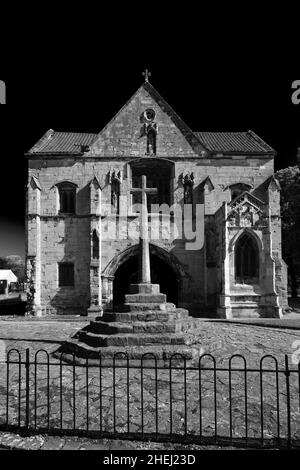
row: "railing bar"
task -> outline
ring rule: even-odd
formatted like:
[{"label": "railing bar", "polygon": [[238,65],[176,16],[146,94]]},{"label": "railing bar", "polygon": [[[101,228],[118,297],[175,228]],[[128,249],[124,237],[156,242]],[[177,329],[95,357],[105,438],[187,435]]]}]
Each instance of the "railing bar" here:
[{"label": "railing bar", "polygon": [[144,401],[143,396],[144,398],[143,385],[143,356],[141,359],[141,432],[143,436],[144,434],[144,415],[143,411],[144,405]]},{"label": "railing bar", "polygon": [[76,427],[76,400],[75,395],[76,391],[75,382],[76,377],[75,372],[75,355],[73,352],[73,428],[75,431]]},{"label": "railing bar", "polygon": [[248,399],[247,380],[247,369],[246,360],[245,362],[245,375],[244,379],[245,383],[245,432],[246,442],[246,446],[248,446]]},{"label": "railing bar", "polygon": [[63,425],[63,408],[62,391],[62,381],[63,383],[62,376],[62,365],[63,367],[62,361],[62,357],[61,355],[60,362],[60,397],[60,428],[62,431]]},{"label": "railing bar", "polygon": [[36,430],[37,426],[37,355],[35,356],[34,369],[34,427]]},{"label": "railing bar", "polygon": [[157,359],[155,356],[155,366],[156,364],[155,371],[155,387],[156,395],[155,393],[156,398],[156,402],[155,400],[156,406],[156,437],[158,434],[158,374],[157,363]]},{"label": "railing bar", "polygon": [[171,365],[172,365],[171,361],[172,359],[170,356],[169,371],[169,386],[170,404],[170,435],[172,435],[172,417],[173,413],[172,410],[172,370]]},{"label": "railing bar", "polygon": [[261,427],[261,444],[263,447],[264,437],[264,430],[263,428],[264,424],[264,420],[263,411],[264,413],[263,406],[263,374],[262,363],[260,363],[260,409]]},{"label": "railing bar", "polygon": [[[214,372],[214,400],[215,418],[215,440],[217,443],[217,391],[216,376],[217,372],[215,367]],[[215,364],[215,359],[214,361],[214,366]]]},{"label": "railing bar", "polygon": [[299,412],[300,410],[300,362],[299,360],[298,367],[298,386],[299,402]]},{"label": "railing bar", "polygon": [[202,383],[201,378],[202,380],[201,371],[201,367],[200,360],[198,364],[199,370],[199,427],[200,443],[201,445],[202,439],[202,392]]},{"label": "railing bar", "polygon": [[113,425],[114,433],[116,433],[116,405],[115,388],[115,356],[114,354],[113,363]]},{"label": "railing bar", "polygon": [[47,422],[48,426],[48,429],[50,429],[50,368],[49,355],[47,351],[47,357],[48,361],[47,368],[47,400],[48,418]]},{"label": "railing bar", "polygon": [[[188,418],[187,411],[187,371],[185,366],[184,368],[184,399],[185,417],[185,436],[187,436],[187,428],[188,430],[187,422]],[[184,358],[184,363],[186,366],[186,358]]]},{"label": "railing bar", "polygon": [[276,395],[277,409],[277,440],[279,446],[280,444],[280,410],[279,391],[279,382],[278,367],[276,362],[276,391],[277,397]]},{"label": "railing bar", "polygon": [[232,430],[232,380],[231,367],[229,367],[229,416],[230,435],[230,441],[232,442],[233,435]]},{"label": "railing bar", "polygon": [[[228,372],[229,368],[202,367],[202,371],[214,371],[214,370],[222,372]],[[244,372],[244,368],[232,368],[232,372]],[[187,366],[185,370],[197,371],[199,367],[191,367]],[[256,373],[260,372],[260,369],[254,369],[250,368],[246,371]],[[263,373],[274,373],[274,369],[263,369]],[[156,366],[144,366],[144,369],[154,370]],[[111,370],[112,366],[110,365],[105,365],[101,365],[104,370],[106,368]],[[157,370],[167,370],[168,367],[157,366]],[[114,367],[117,369],[127,368],[127,366],[117,365]],[[130,369],[140,369],[140,366],[130,365]],[[298,374],[298,369],[290,369],[289,372]],[[285,369],[278,369],[278,373],[285,374]],[[55,363],[51,362],[53,363],[48,363],[52,366],[59,366],[59,362]],[[184,367],[175,366],[176,370],[184,370]],[[19,364],[19,361],[10,361],[9,364]],[[79,364],[75,364],[75,368],[83,366]],[[48,365],[45,363],[39,362],[39,365]],[[22,361],[21,362],[22,365],[26,364],[26,362]],[[88,366],[92,368],[96,366],[92,365]],[[30,365],[34,364],[31,361]]]},{"label": "railing bar", "polygon": [[86,429],[88,432],[89,428],[89,375],[88,371],[89,367],[88,366],[89,362],[89,358],[87,356],[86,361],[86,422]]},{"label": "railing bar", "polygon": [[19,379],[18,396],[18,425],[20,428],[21,416],[21,386],[22,376],[21,363],[19,363]]},{"label": "railing bar", "polygon": [[290,387],[289,374],[289,370],[288,355],[285,355],[285,359],[286,377],[286,392],[287,400],[286,398],[287,408],[287,434],[288,432],[287,439],[287,445],[289,449],[291,445],[291,415],[290,396]]},{"label": "railing bar", "polygon": [[29,395],[30,379],[29,375],[30,369],[30,352],[28,347],[26,350],[26,371],[25,369],[26,375],[26,421],[25,425],[28,430],[29,427]]},{"label": "railing bar", "polygon": [[7,356],[7,361],[6,374],[7,372],[6,381],[6,426],[8,426],[9,418],[9,366],[10,364]]},{"label": "railing bar", "polygon": [[102,433],[102,417],[103,419],[102,412],[102,357],[100,354],[99,363],[99,382],[100,392],[99,396],[100,404],[100,433]]},{"label": "railing bar", "polygon": [[130,429],[130,373],[129,362],[129,358],[127,355],[127,431],[129,435]]}]

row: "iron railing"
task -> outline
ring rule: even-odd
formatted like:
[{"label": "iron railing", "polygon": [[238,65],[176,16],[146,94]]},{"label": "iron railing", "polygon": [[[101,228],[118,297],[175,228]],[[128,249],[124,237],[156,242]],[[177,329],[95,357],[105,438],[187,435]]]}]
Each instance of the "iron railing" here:
[{"label": "iron railing", "polygon": [[274,447],[300,447],[300,364],[291,369],[287,354],[282,369],[274,356],[268,355],[262,357],[258,368],[249,367],[244,355],[236,354],[218,366],[215,356],[205,353],[195,362],[188,361],[182,354],[175,354],[162,363],[153,353],[145,353],[140,360],[131,361],[126,353],[116,353],[109,362],[101,357],[79,363],[75,355],[67,362],[52,357],[43,349],[31,354],[29,350],[10,349],[6,361],[0,364],[0,429],[48,433],[87,435],[98,437],[162,440],[203,444]]}]

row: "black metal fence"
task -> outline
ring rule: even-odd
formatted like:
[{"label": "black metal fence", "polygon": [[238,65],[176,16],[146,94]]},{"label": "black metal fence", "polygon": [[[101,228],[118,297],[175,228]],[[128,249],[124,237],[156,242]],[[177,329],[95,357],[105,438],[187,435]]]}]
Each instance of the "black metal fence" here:
[{"label": "black metal fence", "polygon": [[118,437],[134,439],[147,439],[208,444],[273,447],[291,447],[300,446],[300,364],[291,368],[287,354],[281,368],[275,356],[263,356],[257,368],[249,367],[244,356],[236,354],[226,360],[220,359],[222,367],[218,366],[215,357],[210,354],[203,354],[196,363],[188,361],[180,354],[175,354],[162,364],[152,353],[147,353],[138,361],[131,361],[125,353],[118,353],[108,362],[100,358],[92,361],[87,359],[84,364],[78,364],[76,358],[67,363],[51,357],[46,350],[40,350],[31,355],[28,349],[22,352],[13,348],[8,352],[6,361],[0,364],[0,428],[22,431],[85,435],[96,437]]}]

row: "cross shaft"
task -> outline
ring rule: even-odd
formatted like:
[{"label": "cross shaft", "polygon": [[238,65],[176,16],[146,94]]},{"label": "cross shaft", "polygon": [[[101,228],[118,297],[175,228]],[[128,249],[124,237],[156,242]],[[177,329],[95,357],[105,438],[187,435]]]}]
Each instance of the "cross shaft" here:
[{"label": "cross shaft", "polygon": [[150,260],[149,246],[148,231],[148,221],[147,198],[147,194],[155,194],[158,192],[157,188],[147,188],[147,180],[146,175],[142,175],[141,180],[142,183],[141,188],[137,188],[135,191],[139,192],[142,196],[140,216],[140,238],[139,261],[139,283],[151,283]]}]

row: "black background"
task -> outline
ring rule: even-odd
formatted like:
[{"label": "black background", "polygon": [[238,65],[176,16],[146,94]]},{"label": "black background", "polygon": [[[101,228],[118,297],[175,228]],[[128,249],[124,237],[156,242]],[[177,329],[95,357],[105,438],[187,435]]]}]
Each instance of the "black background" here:
[{"label": "black background", "polygon": [[[49,128],[59,131],[99,132],[104,126],[126,102],[143,82],[142,71],[147,67],[152,73],[150,82],[193,131],[243,131],[252,129],[279,153],[275,161],[276,170],[296,163],[297,147],[300,147],[300,105],[296,106],[291,101],[293,81],[300,78],[297,55],[292,56],[294,60],[288,60],[287,55],[290,50],[290,44],[279,41],[274,32],[264,32],[263,39],[253,40],[261,24],[252,24],[251,37],[248,32],[242,38],[243,24],[231,31],[230,39],[226,29],[219,30],[217,24],[211,25],[208,32],[203,30],[203,22],[187,24],[183,17],[179,27],[170,29],[160,20],[160,36],[153,26],[150,32],[146,25],[135,24],[135,28],[119,29],[110,17],[99,17],[98,30],[90,26],[89,32],[73,29],[70,34],[58,17],[50,30],[37,23],[32,35],[25,34],[2,55],[0,73],[0,78],[7,83],[7,104],[0,107],[1,167],[0,201],[0,224],[11,223],[18,228],[21,240],[24,228],[24,187],[26,179],[26,160],[24,155]],[[185,33],[182,27],[183,23],[194,32],[193,37]],[[5,251],[3,237],[0,246],[0,257]]]},{"label": "black background", "polygon": [[[0,107],[0,254],[24,253],[24,187],[26,172],[24,154],[50,127],[56,130],[98,132],[140,86],[143,80],[141,73],[147,66],[152,72],[151,82],[192,130],[245,130],[252,129],[277,150],[276,169],[295,164],[296,152],[300,142],[300,107],[291,103],[291,82],[300,78],[299,49],[299,15],[293,6],[271,3],[264,12],[261,1],[257,8],[254,2],[232,4],[172,2],[162,12],[162,2],[145,1],[134,4],[112,2],[112,12],[103,3],[93,4],[41,3],[32,5],[11,3],[11,13],[0,9],[0,79],[7,82],[7,104]],[[40,468],[39,456],[62,463],[63,458],[58,453],[26,453],[32,468]],[[8,252],[8,242],[13,232],[3,229],[5,224],[19,232],[19,242],[14,252]],[[229,458],[231,467],[237,455],[227,451],[223,454],[218,451],[216,455],[224,466],[224,459]],[[93,458],[98,466],[103,461],[95,451],[92,458],[88,453],[82,454],[85,463]],[[210,451],[208,456],[202,452],[197,464],[203,465],[208,457],[210,466],[215,455]],[[8,460],[21,459],[24,465],[25,453],[8,453]],[[277,450],[276,454],[268,453],[268,464],[275,454],[277,462],[282,456]],[[80,465],[81,454],[74,453],[74,463]],[[246,458],[256,457],[256,453],[252,451]],[[264,455],[260,453],[258,457],[260,464]],[[241,464],[246,456],[244,451],[241,458]]]}]

